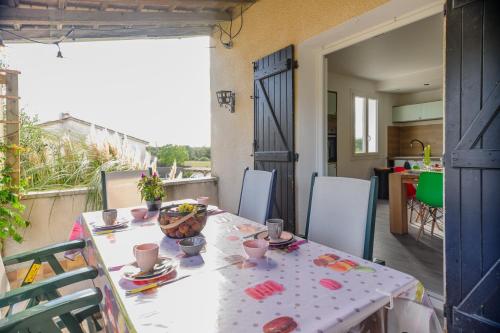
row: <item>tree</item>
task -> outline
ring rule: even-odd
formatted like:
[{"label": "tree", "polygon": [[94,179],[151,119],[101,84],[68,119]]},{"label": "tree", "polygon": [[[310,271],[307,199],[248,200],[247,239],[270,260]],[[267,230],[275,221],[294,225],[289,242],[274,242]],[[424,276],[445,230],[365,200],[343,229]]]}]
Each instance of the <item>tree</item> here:
[{"label": "tree", "polygon": [[197,147],[185,146],[188,150],[189,156],[189,160],[210,160],[210,147]]},{"label": "tree", "polygon": [[158,160],[162,165],[171,166],[175,160],[180,166],[189,159],[189,155],[188,150],[186,146],[170,145],[166,145],[159,148],[158,151]]}]

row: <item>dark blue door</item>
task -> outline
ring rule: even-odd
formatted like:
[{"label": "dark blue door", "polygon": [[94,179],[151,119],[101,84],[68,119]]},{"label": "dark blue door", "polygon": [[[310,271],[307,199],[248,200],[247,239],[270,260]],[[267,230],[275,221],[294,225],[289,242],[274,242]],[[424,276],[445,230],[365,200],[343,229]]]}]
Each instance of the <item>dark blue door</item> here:
[{"label": "dark blue door", "polygon": [[253,63],[254,77],[254,166],[255,170],[277,171],[276,194],[273,206],[272,216],[282,218],[285,222],[285,230],[295,232],[295,200],[294,177],[295,163],[298,157],[295,153],[294,148],[294,74],[295,64],[292,45],[257,60]]},{"label": "dark blue door", "polygon": [[500,0],[447,0],[446,11],[446,67],[445,90],[445,242],[446,274],[446,301],[445,312],[449,332],[500,332],[500,115]]}]

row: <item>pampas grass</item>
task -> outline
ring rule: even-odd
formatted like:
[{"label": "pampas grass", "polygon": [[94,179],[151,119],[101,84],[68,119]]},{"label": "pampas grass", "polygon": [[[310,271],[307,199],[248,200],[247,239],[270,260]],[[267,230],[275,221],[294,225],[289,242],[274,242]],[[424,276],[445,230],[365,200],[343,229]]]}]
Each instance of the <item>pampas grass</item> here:
[{"label": "pampas grass", "polygon": [[45,131],[35,125],[33,117],[25,116],[22,124],[21,131],[25,130],[22,140],[26,151],[21,156],[21,169],[22,175],[27,181],[27,191],[41,191],[82,187],[89,187],[86,210],[94,210],[102,208],[101,170],[108,171],[116,171],[145,169],[151,166],[151,157],[148,152],[143,160],[139,152],[129,145],[126,136],[122,139],[117,135],[109,135],[107,130],[96,131],[95,126],[91,126],[90,134],[86,137],[70,137],[66,135],[60,136]]}]

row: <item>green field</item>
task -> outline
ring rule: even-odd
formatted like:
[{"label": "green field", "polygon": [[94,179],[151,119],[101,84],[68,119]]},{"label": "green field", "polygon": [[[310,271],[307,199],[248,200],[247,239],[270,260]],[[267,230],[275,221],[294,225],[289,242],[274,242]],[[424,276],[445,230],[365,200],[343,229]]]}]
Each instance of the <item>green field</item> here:
[{"label": "green field", "polygon": [[202,167],[211,168],[211,161],[185,161],[183,164],[184,166],[189,167]]}]

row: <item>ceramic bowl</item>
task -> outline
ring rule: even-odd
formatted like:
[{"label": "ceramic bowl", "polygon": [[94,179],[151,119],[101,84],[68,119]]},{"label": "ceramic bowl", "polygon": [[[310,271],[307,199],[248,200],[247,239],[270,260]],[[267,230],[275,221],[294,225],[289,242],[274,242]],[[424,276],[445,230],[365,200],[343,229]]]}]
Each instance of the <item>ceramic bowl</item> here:
[{"label": "ceramic bowl", "polygon": [[135,220],[142,220],[148,217],[148,209],[146,208],[136,208],[131,210],[131,213]]},{"label": "ceramic bowl", "polygon": [[268,249],[269,245],[269,242],[263,239],[257,239],[253,240],[248,240],[243,242],[243,246],[245,251],[250,258],[259,258],[263,257]]},{"label": "ceramic bowl", "polygon": [[183,239],[179,241],[179,245],[182,251],[188,255],[191,256],[198,255],[206,243],[205,237],[197,236],[196,237],[192,237]]}]

